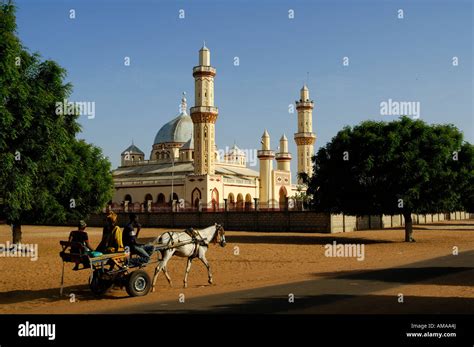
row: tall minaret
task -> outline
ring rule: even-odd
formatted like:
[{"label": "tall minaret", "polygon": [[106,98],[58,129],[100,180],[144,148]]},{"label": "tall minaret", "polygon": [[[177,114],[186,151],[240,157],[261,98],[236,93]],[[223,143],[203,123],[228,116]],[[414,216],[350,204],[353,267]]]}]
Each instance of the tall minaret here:
[{"label": "tall minaret", "polygon": [[286,171],[290,171],[291,155],[288,151],[288,140],[284,133],[280,140],[280,147],[279,152],[276,153],[277,169],[279,170]]},{"label": "tall minaret", "polygon": [[[314,145],[316,138],[315,134],[312,131],[312,111],[314,107],[314,102],[309,99],[309,90],[305,83],[300,92],[300,100],[296,102],[296,108],[298,112],[298,131],[294,136],[297,147],[297,151],[298,173],[304,172],[311,177],[313,172],[311,160],[314,152]],[[301,183],[300,179],[298,182]]]},{"label": "tall minaret", "polygon": [[262,148],[256,153],[260,163],[260,190],[259,199],[262,204],[267,204],[272,198],[272,182],[271,177],[273,169],[273,160],[276,154],[270,148],[270,137],[266,129],[261,139]]},{"label": "tall minaret", "polygon": [[204,45],[199,52],[199,65],[193,68],[193,76],[195,79],[195,106],[190,109],[191,116],[194,126],[194,173],[198,175],[208,174],[213,175],[215,172],[215,158],[214,154],[215,146],[215,125],[218,115],[218,109],[214,105],[214,77],[216,74],[216,69],[210,66],[210,50]]}]

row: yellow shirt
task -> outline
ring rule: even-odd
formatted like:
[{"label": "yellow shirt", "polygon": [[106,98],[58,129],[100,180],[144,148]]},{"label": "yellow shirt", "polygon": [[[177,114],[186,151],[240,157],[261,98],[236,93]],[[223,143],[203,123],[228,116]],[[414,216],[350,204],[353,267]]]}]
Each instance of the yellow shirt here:
[{"label": "yellow shirt", "polygon": [[115,226],[110,234],[107,244],[106,251],[108,253],[124,252],[124,247],[122,239],[122,230],[119,226]]}]

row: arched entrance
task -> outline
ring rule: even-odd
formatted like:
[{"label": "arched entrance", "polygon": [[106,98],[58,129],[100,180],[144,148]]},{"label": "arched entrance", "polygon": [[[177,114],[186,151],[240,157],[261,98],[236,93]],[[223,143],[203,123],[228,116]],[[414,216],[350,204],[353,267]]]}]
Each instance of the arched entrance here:
[{"label": "arched entrance", "polygon": [[250,194],[246,194],[245,199],[245,210],[248,211],[252,208],[252,198]]},{"label": "arched entrance", "polygon": [[162,193],[161,192],[158,196],[157,201],[158,205],[162,206],[163,205],[165,204],[165,195]]},{"label": "arched entrance", "polygon": [[198,208],[199,206],[199,202],[201,198],[201,191],[197,188],[195,188],[192,192],[191,196],[191,200],[193,204],[193,207]]},{"label": "arched entrance", "polygon": [[126,194],[128,195],[125,195],[124,201],[128,201],[130,205],[133,201],[132,202],[132,198],[130,194]]},{"label": "arched entrance", "polygon": [[280,210],[285,210],[286,208],[286,202],[287,192],[286,188],[282,186],[279,191],[279,204]]},{"label": "arched entrance", "polygon": [[219,209],[219,193],[217,189],[215,187],[212,191],[211,197],[212,201],[212,208],[215,212],[216,211]]},{"label": "arched entrance", "polygon": [[229,210],[234,210],[235,208],[235,198],[233,193],[229,193],[228,198],[228,204]]},{"label": "arched entrance", "polygon": [[237,209],[239,210],[243,210],[244,205],[244,201],[243,196],[240,192],[237,196]]}]

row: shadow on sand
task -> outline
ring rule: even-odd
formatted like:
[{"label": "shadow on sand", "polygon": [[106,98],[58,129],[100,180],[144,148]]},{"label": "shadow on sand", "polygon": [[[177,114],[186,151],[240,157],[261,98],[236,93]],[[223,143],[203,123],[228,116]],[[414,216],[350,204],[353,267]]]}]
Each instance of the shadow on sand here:
[{"label": "shadow on sand", "polygon": [[[414,267],[412,268],[393,268],[368,271],[324,273],[324,276],[334,279],[361,280],[384,282],[406,284],[417,284],[422,281],[424,284],[458,286],[474,286],[474,273],[470,274],[469,271],[473,271],[474,267]],[[314,275],[320,276],[319,273]]]},{"label": "shadow on sand", "polygon": [[324,295],[296,296],[293,303],[288,303],[288,297],[279,296],[247,299],[246,301],[227,305],[216,305],[204,310],[176,309],[171,310],[161,309],[154,309],[144,310],[143,313],[162,314],[265,314],[283,314],[287,313],[302,314],[428,314],[432,313],[471,314],[474,309],[474,298],[442,297],[406,297],[403,304],[398,303],[397,296],[385,295],[369,295],[322,294]]},{"label": "shadow on sand", "polygon": [[119,297],[111,294],[110,292],[106,294],[99,296],[94,295],[90,290],[88,285],[77,285],[73,286],[64,287],[63,295],[60,297],[60,287],[55,288],[36,290],[16,290],[5,292],[0,292],[0,304],[5,305],[31,301],[50,302],[55,302],[69,300],[70,298],[70,294],[74,294],[77,300],[88,300],[115,299],[121,299],[129,297],[127,296]]}]

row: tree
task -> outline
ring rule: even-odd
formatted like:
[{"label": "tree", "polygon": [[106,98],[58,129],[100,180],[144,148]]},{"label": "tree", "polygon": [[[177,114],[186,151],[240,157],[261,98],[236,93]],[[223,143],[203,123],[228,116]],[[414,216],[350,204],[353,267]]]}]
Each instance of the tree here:
[{"label": "tree", "polygon": [[464,142],[462,133],[452,125],[428,125],[420,120],[413,120],[407,117],[401,117],[398,121],[387,122],[366,121],[354,127],[345,127],[325,146],[321,148],[313,159],[315,174],[309,180],[309,193],[314,194],[313,205],[321,210],[333,213],[345,213],[350,215],[381,214],[403,214],[405,221],[405,242],[414,241],[411,213],[432,213],[453,211],[457,209],[472,209],[474,169],[474,151],[472,145]]},{"label": "tree", "polygon": [[[102,155],[99,149],[77,140],[76,135],[81,129],[77,121],[78,111],[73,114],[56,114],[56,102],[61,102],[71,94],[72,86],[63,82],[67,72],[53,61],[41,61],[39,54],[30,54],[22,45],[16,34],[15,8],[9,0],[0,4],[0,129],[0,191],[4,208],[3,213],[14,226],[14,241],[21,242],[21,224],[26,221],[63,223],[70,218],[85,217],[89,212],[100,209],[106,201],[110,200],[112,190],[110,164]],[[72,208],[70,201],[76,197],[79,203]]]},{"label": "tree", "polygon": [[307,173],[303,172],[299,172],[298,174],[297,172],[297,179],[300,183],[301,184],[297,184],[295,194],[291,197],[296,203],[297,209],[300,210],[304,210],[310,204],[312,197],[308,192],[308,188],[309,176]]},{"label": "tree", "polygon": [[457,167],[455,169],[459,174],[459,189],[461,192],[461,204],[467,212],[474,213],[474,145],[464,142],[460,150],[457,154],[458,160],[454,162]]},{"label": "tree", "polygon": [[[108,160],[104,159],[101,149],[86,143],[82,140],[71,142],[66,158],[61,167],[50,173],[45,179],[45,184],[37,188],[33,194],[43,197],[38,199],[29,214],[27,221],[38,223],[62,222],[83,219],[91,213],[96,212],[110,200],[113,190],[113,181],[110,172],[111,168]],[[61,188],[58,192],[53,187],[60,182]]]}]

